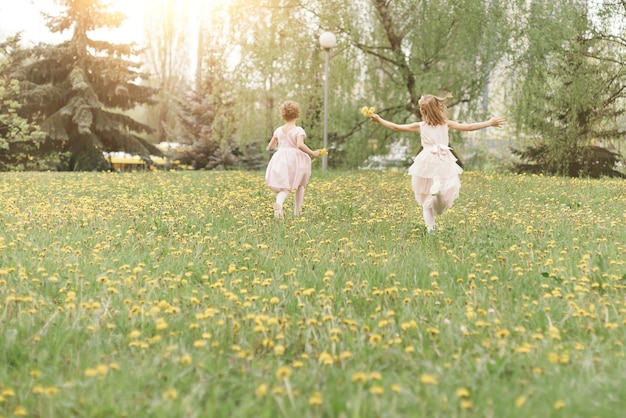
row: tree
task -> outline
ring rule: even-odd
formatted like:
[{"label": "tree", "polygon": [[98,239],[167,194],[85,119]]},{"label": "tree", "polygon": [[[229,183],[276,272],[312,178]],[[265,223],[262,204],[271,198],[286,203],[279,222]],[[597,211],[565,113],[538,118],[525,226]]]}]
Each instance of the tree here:
[{"label": "tree", "polygon": [[198,45],[198,64],[196,78],[196,88],[187,94],[179,95],[175,101],[177,105],[177,126],[168,135],[172,140],[186,145],[177,149],[172,157],[197,169],[258,168],[265,164],[258,150],[260,143],[253,139],[243,140],[237,134],[236,100],[237,84],[228,70],[229,60],[228,40],[223,36],[230,21],[222,8],[215,6],[200,27]]},{"label": "tree", "polygon": [[[339,45],[331,50],[329,117],[330,166],[359,164],[371,153],[385,151],[392,134],[375,128],[358,112],[363,105],[374,106],[387,117],[406,119],[418,116],[418,100],[422,94],[450,91],[455,95],[455,111],[478,114],[483,112],[482,106],[468,106],[479,104],[488,76],[498,62],[507,52],[510,29],[506,15],[510,2],[464,0],[429,2],[418,0],[358,0],[347,2],[338,0],[239,0],[230,9],[236,14],[234,36],[242,58],[236,70],[256,101],[259,111],[246,117],[255,117],[258,122],[250,125],[271,135],[271,130],[278,122],[276,108],[282,99],[290,97],[303,103],[301,124],[307,129],[311,145],[318,145],[322,132],[324,73],[324,52],[317,42],[321,31],[330,30],[337,35]],[[374,136],[376,140],[375,148],[368,146]]]},{"label": "tree", "polygon": [[22,89],[20,115],[32,122],[38,123],[47,135],[46,141],[40,148],[41,152],[68,153],[70,157],[59,169],[74,170],[100,170],[109,168],[102,151],[124,151],[139,155],[150,163],[150,155],[161,155],[160,150],[139,135],[151,132],[149,127],[121,113],[141,104],[154,103],[154,90],[141,84],[141,80],[146,77],[140,72],[140,66],[133,58],[135,53],[134,46],[129,44],[115,44],[90,38],[89,33],[98,29],[119,27],[124,18],[123,14],[111,10],[109,5],[100,0],[57,0],[64,10],[59,16],[46,16],[47,24],[52,33],[71,32],[71,39],[56,45],[40,44],[32,48],[12,51],[9,58],[12,63],[10,77],[20,81]]},{"label": "tree", "polygon": [[[318,13],[329,1],[272,0],[232,0],[228,9],[232,22],[228,32],[229,42],[236,58],[232,69],[233,77],[239,88],[236,94],[235,105],[239,138],[244,140],[248,138],[266,144],[276,127],[281,123],[278,108],[281,102],[288,99],[300,102],[301,116],[299,123],[307,131],[307,144],[313,148],[321,147],[323,134],[324,63],[324,52],[317,40],[321,32],[338,26],[335,16],[328,20]],[[341,148],[344,141],[340,136],[354,134],[354,127],[361,118],[357,108],[361,100],[353,95],[361,72],[359,60],[354,59],[354,52],[341,38],[337,47],[332,50],[330,80],[331,99],[329,103],[330,123],[329,137],[330,151],[329,166],[335,167],[346,162],[344,152]]]},{"label": "tree", "polygon": [[[372,105],[377,104],[378,111],[387,117],[402,120],[419,117],[418,100],[425,93],[440,94],[451,92],[454,96],[449,106],[460,116],[483,115],[484,110],[480,102],[491,72],[507,52],[511,30],[507,12],[513,2],[463,0],[430,2],[418,0],[391,1],[387,0],[362,0],[351,4],[349,12],[342,16],[337,28],[361,55],[356,57],[361,64],[362,78],[360,91],[366,104]],[[382,139],[387,138],[393,133],[369,128],[369,135]],[[336,10],[342,2],[333,0],[334,7],[326,5],[327,10]],[[351,139],[350,143],[361,149],[366,149],[363,142],[356,142]],[[321,9],[317,13],[328,13]]]},{"label": "tree", "polygon": [[[17,79],[10,80],[4,75],[7,70],[7,64],[0,60],[0,171],[33,169],[39,162],[32,160],[32,155],[37,152],[45,136],[36,124],[30,123],[18,114],[21,107],[18,99],[20,92],[20,83]],[[7,51],[18,47],[19,37],[9,39],[0,45],[0,51],[4,56]],[[41,168],[50,168],[46,163]]]},{"label": "tree", "polygon": [[[586,2],[555,1],[551,2],[533,2],[526,14],[528,16],[526,45],[517,59],[516,94],[512,113],[519,129],[525,132],[530,145],[513,151],[523,159],[516,167],[518,171],[527,171],[570,176],[617,176],[621,175],[615,168],[620,155],[602,147],[623,136],[616,124],[617,118],[625,112],[624,100],[626,96],[626,69],[624,59],[624,38],[607,36],[591,18],[592,14]],[[608,15],[597,15],[600,25]],[[622,1],[621,15],[626,17],[625,6]],[[570,23],[562,25],[565,20]]]},{"label": "tree", "polygon": [[145,26],[146,44],[144,55],[151,74],[150,81],[157,89],[159,100],[155,109],[157,136],[159,142],[168,141],[167,132],[173,130],[176,124],[175,105],[173,97],[181,96],[181,92],[186,90],[190,73],[190,43],[192,39],[189,30],[191,23],[191,14],[199,11],[191,9],[191,1],[169,0],[152,1],[146,12]]}]

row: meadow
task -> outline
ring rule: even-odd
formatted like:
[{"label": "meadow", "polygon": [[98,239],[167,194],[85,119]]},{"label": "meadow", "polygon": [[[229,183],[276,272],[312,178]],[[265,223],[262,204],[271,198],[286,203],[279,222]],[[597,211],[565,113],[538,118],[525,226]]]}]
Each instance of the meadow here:
[{"label": "meadow", "polygon": [[437,234],[427,234],[404,171],[313,172],[301,218],[290,215],[293,194],[288,201],[285,220],[273,220],[273,193],[265,187],[262,172],[24,173],[4,173],[0,178],[0,417],[65,417],[620,417],[626,408],[626,183],[622,180],[597,180],[471,172],[463,173],[461,195],[452,209],[439,218]]}]

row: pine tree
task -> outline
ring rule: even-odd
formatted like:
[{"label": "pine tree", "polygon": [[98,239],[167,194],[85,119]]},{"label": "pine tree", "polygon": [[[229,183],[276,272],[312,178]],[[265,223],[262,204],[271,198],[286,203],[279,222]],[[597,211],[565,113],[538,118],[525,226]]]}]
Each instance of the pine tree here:
[{"label": "pine tree", "polygon": [[54,33],[71,32],[71,39],[55,45],[40,44],[32,48],[14,50],[9,56],[12,72],[11,77],[21,81],[22,115],[39,124],[47,136],[46,144],[40,148],[41,152],[66,153],[70,156],[62,169],[82,171],[108,169],[109,165],[103,155],[103,151],[124,151],[141,156],[146,162],[151,163],[150,155],[162,155],[158,148],[144,139],[139,135],[151,132],[151,128],[122,113],[138,105],[154,103],[155,90],[140,84],[145,75],[140,72],[140,65],[134,59],[136,51],[133,44],[117,44],[89,38],[90,32],[100,29],[119,27],[125,18],[123,14],[111,10],[110,6],[101,0],[56,0],[65,10],[58,16],[46,16],[48,28]]},{"label": "pine tree", "polygon": [[244,143],[238,138],[235,121],[234,81],[227,76],[226,61],[221,45],[216,45],[217,39],[208,36],[203,38],[201,31],[199,42],[199,64],[195,90],[183,97],[173,98],[176,104],[177,130],[168,132],[168,137],[173,141],[186,145],[178,148],[171,158],[196,169],[223,169],[234,168],[257,169],[265,165],[264,157],[259,151],[261,147],[259,141],[248,141]]},{"label": "pine tree", "polygon": [[526,33],[528,37],[527,47],[520,59],[524,64],[519,66],[520,74],[516,80],[519,84],[513,106],[513,117],[519,128],[524,128],[533,143],[521,149],[513,149],[513,153],[520,157],[521,162],[515,165],[516,171],[552,174],[575,177],[581,176],[598,177],[604,176],[625,177],[617,168],[622,157],[607,146],[614,140],[618,140],[624,136],[614,123],[624,112],[624,63],[620,61],[619,48],[609,39],[603,37],[594,32],[594,24],[589,18],[587,2],[554,1],[532,4]]}]

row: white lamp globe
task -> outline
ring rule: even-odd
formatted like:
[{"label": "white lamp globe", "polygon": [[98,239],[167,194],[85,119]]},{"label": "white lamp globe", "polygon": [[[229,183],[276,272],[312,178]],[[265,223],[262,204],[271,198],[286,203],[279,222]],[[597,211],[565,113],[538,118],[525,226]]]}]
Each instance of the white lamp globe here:
[{"label": "white lamp globe", "polygon": [[320,35],[319,40],[320,46],[325,49],[327,49],[327,50],[336,46],[336,39],[335,35],[331,32],[325,32]]}]

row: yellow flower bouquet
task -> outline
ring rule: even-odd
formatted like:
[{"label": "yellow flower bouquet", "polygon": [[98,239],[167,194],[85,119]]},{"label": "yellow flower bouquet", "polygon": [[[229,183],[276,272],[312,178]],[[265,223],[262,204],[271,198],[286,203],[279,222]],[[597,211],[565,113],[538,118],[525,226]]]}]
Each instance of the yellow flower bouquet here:
[{"label": "yellow flower bouquet", "polygon": [[375,107],[370,107],[364,106],[363,108],[362,106],[361,112],[363,115],[364,116],[369,117],[375,113]]},{"label": "yellow flower bouquet", "polygon": [[324,149],[319,149],[319,154],[320,156],[324,156],[328,155],[328,151],[327,150],[323,148]]}]

